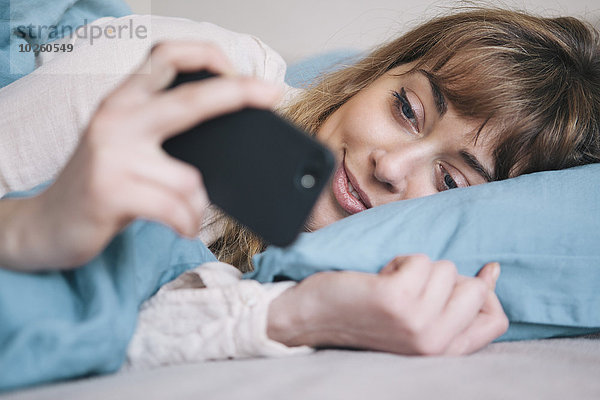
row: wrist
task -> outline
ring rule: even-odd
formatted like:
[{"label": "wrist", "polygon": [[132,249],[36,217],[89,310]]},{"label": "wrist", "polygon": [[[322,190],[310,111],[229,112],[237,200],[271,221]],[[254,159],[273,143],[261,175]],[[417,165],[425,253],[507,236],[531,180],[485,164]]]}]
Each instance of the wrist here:
[{"label": "wrist", "polygon": [[289,347],[299,346],[304,345],[312,347],[316,347],[319,343],[318,335],[319,331],[316,324],[318,308],[312,306],[313,301],[310,296],[302,296],[303,292],[298,290],[298,285],[286,290],[272,301],[269,307],[267,319],[267,335],[270,339],[281,343]]}]

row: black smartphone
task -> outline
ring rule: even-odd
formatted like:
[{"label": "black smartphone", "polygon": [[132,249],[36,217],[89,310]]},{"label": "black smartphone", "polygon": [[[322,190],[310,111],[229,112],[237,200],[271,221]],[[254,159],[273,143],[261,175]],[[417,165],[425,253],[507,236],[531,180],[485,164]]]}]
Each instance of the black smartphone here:
[{"label": "black smartphone", "polygon": [[[264,239],[267,243],[279,246],[286,246],[292,243],[300,232],[322,190],[329,181],[335,164],[335,159],[330,150],[297,127],[268,110],[245,108],[201,123],[182,133],[168,139],[161,145],[167,153],[176,158],[196,166],[201,172],[210,201]],[[216,77],[205,70],[191,73],[180,73],[169,88],[188,82]]]}]

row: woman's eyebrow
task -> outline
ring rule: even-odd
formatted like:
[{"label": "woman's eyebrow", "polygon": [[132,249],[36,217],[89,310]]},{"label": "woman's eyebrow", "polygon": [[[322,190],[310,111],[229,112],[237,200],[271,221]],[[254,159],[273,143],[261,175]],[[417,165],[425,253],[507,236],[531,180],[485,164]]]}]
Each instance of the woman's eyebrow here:
[{"label": "woman's eyebrow", "polygon": [[[431,89],[435,105],[440,118],[444,115],[447,110],[447,103],[445,98],[439,87],[435,81],[435,77],[426,70],[420,69],[416,71],[424,75],[428,79]],[[459,152],[465,163],[482,177],[483,177],[486,182],[491,182],[495,180],[492,173],[486,168],[483,165],[474,155],[465,150]]]},{"label": "woman's eyebrow", "polygon": [[444,115],[447,110],[447,104],[446,100],[439,87],[435,82],[435,79],[433,75],[427,71],[422,69],[416,70],[421,73],[428,79],[431,89],[435,105],[438,112],[440,119]]},{"label": "woman's eyebrow", "polygon": [[461,150],[459,153],[467,165],[477,172],[481,176],[485,179],[486,182],[491,182],[495,180],[489,170],[484,167],[477,159],[474,155],[465,150]]}]

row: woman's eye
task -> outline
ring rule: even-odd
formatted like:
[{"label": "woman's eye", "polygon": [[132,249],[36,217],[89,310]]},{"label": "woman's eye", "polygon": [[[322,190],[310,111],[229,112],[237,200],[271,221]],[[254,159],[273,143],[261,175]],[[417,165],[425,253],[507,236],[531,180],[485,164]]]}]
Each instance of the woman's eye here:
[{"label": "woman's eye", "polygon": [[456,181],[454,177],[441,165],[439,167],[440,178],[440,182],[438,185],[438,191],[443,191],[453,189],[460,187],[460,186]]},{"label": "woman's eye", "polygon": [[444,183],[447,189],[447,190],[457,188],[458,186],[450,174],[446,173],[444,175]]},{"label": "woman's eye", "polygon": [[394,98],[394,103],[396,108],[403,118],[407,120],[411,125],[414,130],[418,132],[418,122],[413,108],[408,99],[404,88],[402,88],[400,92],[392,91],[392,94]]}]

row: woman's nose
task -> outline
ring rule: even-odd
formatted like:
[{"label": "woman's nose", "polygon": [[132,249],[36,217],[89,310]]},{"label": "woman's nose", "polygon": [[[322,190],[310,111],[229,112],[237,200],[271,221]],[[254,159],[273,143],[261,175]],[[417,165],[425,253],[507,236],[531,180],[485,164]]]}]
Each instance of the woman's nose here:
[{"label": "woman's nose", "polygon": [[424,185],[418,183],[419,181],[426,178],[425,166],[427,162],[427,153],[425,148],[416,144],[405,144],[402,149],[391,151],[380,149],[373,151],[371,157],[374,164],[374,177],[384,185],[388,193],[395,195],[393,200],[399,200],[421,196],[418,192],[424,190]]}]

